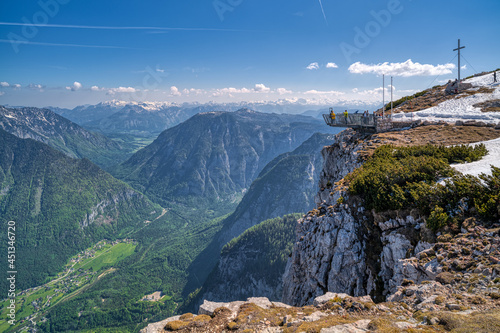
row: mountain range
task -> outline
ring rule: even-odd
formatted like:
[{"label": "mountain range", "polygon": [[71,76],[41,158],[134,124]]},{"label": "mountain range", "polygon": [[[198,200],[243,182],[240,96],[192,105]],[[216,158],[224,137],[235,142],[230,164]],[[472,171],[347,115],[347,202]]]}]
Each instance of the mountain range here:
[{"label": "mountain range", "polygon": [[[199,113],[214,111],[232,111],[245,108],[265,113],[292,114],[301,114],[321,119],[321,114],[326,113],[332,104],[327,101],[290,100],[285,99],[273,102],[209,103],[202,104],[196,103],[188,103],[178,104],[167,102],[141,102],[113,100],[92,105],[84,105],[69,109],[48,106],[47,108],[86,128],[104,133],[112,136],[130,134],[146,137],[154,137],[164,130],[176,125]],[[359,104],[340,103],[335,107],[336,111],[364,109],[371,105]]]},{"label": "mountain range", "polygon": [[[155,141],[133,155],[129,160],[118,166],[109,165],[110,172],[128,182],[134,189],[102,170],[88,159],[99,155],[123,144],[87,130],[47,109],[25,108],[2,108],[2,125],[16,135],[34,139],[23,139],[2,131],[0,206],[2,218],[19,221],[23,262],[19,269],[23,277],[19,285],[24,289],[41,284],[53,278],[71,256],[103,239],[130,238],[136,243],[135,252],[124,261],[113,263],[112,272],[86,287],[86,292],[66,299],[49,311],[50,326],[60,331],[73,330],[79,327],[96,328],[112,322],[118,325],[132,325],[137,317],[121,316],[128,311],[142,307],[140,300],[146,294],[160,290],[171,297],[161,307],[155,308],[150,315],[170,315],[177,304],[183,303],[191,292],[200,287],[216,265],[220,248],[228,241],[219,239],[220,231],[225,228],[225,220],[234,210],[246,192],[251,196],[243,202],[249,207],[257,207],[251,203],[254,197],[272,204],[273,192],[259,192],[264,182],[284,180],[281,190],[294,189],[299,193],[308,192],[302,186],[312,186],[316,178],[307,176],[307,181],[296,181],[300,178],[313,170],[318,149],[329,137],[313,133],[319,130],[330,130],[320,121],[308,116],[268,114],[247,110],[232,112],[198,112],[188,120],[162,132]],[[261,209],[255,219],[246,226],[240,226],[241,232],[271,215],[287,212],[288,206],[281,210],[275,206]],[[89,137],[87,144],[95,144],[94,136],[111,145],[93,145],[86,151],[79,146],[67,144],[72,137]],[[92,300],[97,295],[109,301],[96,307]],[[303,193],[294,205],[305,207]],[[214,254],[210,260],[200,261],[208,253]],[[136,118],[145,110],[137,109]],[[148,197],[165,208],[149,201]],[[99,311],[99,320],[93,317]],[[307,140],[302,149],[297,148]]]},{"label": "mountain range", "polygon": [[0,127],[6,131],[21,138],[30,138],[47,144],[73,158],[87,158],[102,167],[107,168],[122,161],[131,153],[129,149],[99,133],[89,131],[77,124],[63,117],[48,109],[32,108],[7,108],[0,105]]},{"label": "mountain range", "polygon": [[161,204],[165,204],[169,201],[184,201],[205,199],[213,203],[238,200],[268,163],[278,155],[296,148],[318,130],[336,131],[328,129],[321,121],[309,117],[289,115],[266,114],[244,109],[234,112],[211,112],[198,114],[181,124],[162,132],[154,142],[136,153],[116,169],[115,176],[131,184]]}]

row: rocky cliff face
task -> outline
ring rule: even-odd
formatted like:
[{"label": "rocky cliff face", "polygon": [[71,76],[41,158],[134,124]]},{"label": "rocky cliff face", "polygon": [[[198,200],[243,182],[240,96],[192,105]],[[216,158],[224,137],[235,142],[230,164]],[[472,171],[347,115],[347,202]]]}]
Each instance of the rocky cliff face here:
[{"label": "rocky cliff face", "polygon": [[267,220],[247,230],[241,235],[230,242],[222,249],[219,261],[203,286],[198,304],[204,299],[212,301],[232,301],[249,297],[264,296],[276,301],[281,299],[282,289],[282,277],[293,242],[296,222],[303,214],[291,214],[283,217]]},{"label": "rocky cliff face", "polygon": [[83,219],[79,224],[82,229],[95,223],[97,225],[108,224],[115,221],[119,213],[120,209],[124,208],[129,209],[133,209],[136,203],[146,199],[142,194],[131,189],[127,188],[117,193],[108,193],[106,199],[102,200],[94,206],[88,209],[88,211]]},{"label": "rocky cliff face", "polygon": [[233,214],[224,221],[224,227],[219,236],[218,241],[221,247],[234,238],[238,236],[251,227],[267,219],[279,217],[292,213],[303,213],[314,207],[314,196],[317,192],[317,188],[323,161],[321,154],[321,150],[324,146],[332,144],[335,135],[316,133],[294,150],[283,154],[277,157],[266,166],[252,184]]},{"label": "rocky cliff face", "polygon": [[[401,284],[405,269],[402,265],[402,260],[430,247],[432,236],[425,227],[425,223],[413,212],[396,212],[384,215],[366,211],[359,200],[351,197],[336,183],[363,163],[360,154],[370,144],[368,139],[353,131],[345,131],[339,134],[334,145],[323,149],[324,164],[320,180],[320,190],[316,197],[317,208],[310,212],[298,222],[296,233],[296,242],[283,278],[284,284],[283,301],[289,304],[302,305],[310,303],[314,298],[327,292],[342,292],[357,296],[370,295],[376,300],[381,301]],[[427,273],[436,276],[431,266]]]},{"label": "rocky cliff face", "polygon": [[214,301],[233,301],[243,299],[247,296],[256,297],[261,295],[265,295],[272,300],[281,300],[282,288],[280,276],[274,279],[266,279],[262,272],[254,273],[248,273],[248,263],[257,264],[255,258],[260,257],[258,252],[255,248],[249,247],[239,249],[231,255],[222,256],[219,261],[216,270],[218,284],[211,290],[203,294],[202,299]]}]

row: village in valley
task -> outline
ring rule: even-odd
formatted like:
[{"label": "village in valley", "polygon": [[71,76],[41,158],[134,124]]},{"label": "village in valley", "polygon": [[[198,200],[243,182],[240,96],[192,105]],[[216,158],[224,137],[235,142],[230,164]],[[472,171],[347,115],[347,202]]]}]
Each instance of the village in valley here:
[{"label": "village in valley", "polygon": [[[62,272],[48,282],[40,286],[20,291],[16,297],[18,301],[18,326],[22,327],[22,331],[35,332],[36,323],[45,321],[44,315],[52,306],[70,299],[87,289],[104,276],[111,273],[116,270],[112,265],[124,259],[132,254],[137,246],[136,242],[130,239],[122,239],[118,240],[102,240],[91,247],[82,251],[70,259]],[[6,305],[8,300],[4,298],[0,303],[2,313],[7,310]],[[8,323],[2,320],[0,323],[0,332]]]}]

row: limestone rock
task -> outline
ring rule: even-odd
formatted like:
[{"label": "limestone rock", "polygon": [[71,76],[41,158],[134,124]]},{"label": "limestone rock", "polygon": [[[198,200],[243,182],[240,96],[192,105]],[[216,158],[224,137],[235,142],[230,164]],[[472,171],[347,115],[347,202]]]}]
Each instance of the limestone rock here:
[{"label": "limestone rock", "polygon": [[201,306],[199,308],[198,314],[201,315],[207,315],[212,316],[217,308],[223,307],[227,308],[235,314],[236,314],[239,309],[245,302],[239,301],[225,303],[223,302],[213,302],[205,300]]},{"label": "limestone rock", "polygon": [[309,315],[304,317],[303,320],[307,322],[313,322],[319,320],[324,317],[328,315],[320,311],[316,311]]},{"label": "limestone rock", "polygon": [[249,297],[246,302],[248,303],[252,303],[264,309],[269,309],[273,305],[271,301],[269,301],[269,299],[265,297]]},{"label": "limestone rock", "polygon": [[345,298],[350,297],[350,296],[344,293],[337,293],[327,292],[327,293],[321,296],[316,297],[313,302],[313,305],[316,306],[320,306],[325,303],[336,298],[344,299]]},{"label": "limestone rock", "polygon": [[140,333],[162,333],[164,332],[164,328],[167,323],[172,321],[179,320],[180,316],[175,316],[166,319],[162,321],[149,324],[149,325],[141,330]]},{"label": "limestone rock", "polygon": [[410,328],[413,328],[417,326],[416,324],[407,322],[395,322],[394,325],[395,326],[400,329],[403,330]]},{"label": "limestone rock", "polygon": [[359,333],[368,332],[368,326],[371,321],[372,320],[367,319],[365,320],[360,320],[352,324],[348,324],[338,325],[328,328],[324,328],[319,332],[324,333]]},{"label": "limestone rock", "polygon": [[356,296],[365,296],[368,292],[364,287],[368,282],[368,276],[366,276],[366,255],[364,249],[364,241],[361,231],[361,225],[357,223],[349,208],[342,207],[336,212],[329,212],[331,216],[322,216],[309,220],[299,220],[297,227],[297,241],[283,277],[284,285],[283,301],[288,304],[299,305],[311,303],[317,295],[324,295],[326,291],[343,292]]}]

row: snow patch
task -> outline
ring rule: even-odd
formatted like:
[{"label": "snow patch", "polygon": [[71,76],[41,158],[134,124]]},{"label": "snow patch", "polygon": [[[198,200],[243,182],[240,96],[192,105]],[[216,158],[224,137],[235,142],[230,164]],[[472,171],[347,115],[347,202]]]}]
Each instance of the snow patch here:
[{"label": "snow patch", "polygon": [[475,162],[462,164],[458,164],[450,165],[458,171],[464,174],[468,174],[473,176],[477,176],[482,173],[489,175],[492,175],[491,169],[491,165],[495,166],[500,168],[500,138],[497,139],[475,143],[470,145],[474,146],[480,143],[484,143],[488,150],[488,154],[480,160]]},{"label": "snow patch", "polygon": [[[492,93],[480,93],[461,98],[457,98],[445,101],[436,106],[423,110],[411,113],[401,113],[393,115],[394,121],[427,120],[432,121],[444,121],[452,123],[458,120],[462,121],[473,120],[480,121],[487,123],[495,124],[500,122],[500,112],[482,112],[481,109],[473,106],[475,104],[495,99],[500,99],[500,83],[493,83],[493,74],[487,74],[485,75],[476,77],[463,81],[466,83],[470,83],[475,87],[486,87],[495,89]],[[500,76],[499,72],[496,76]]]}]

